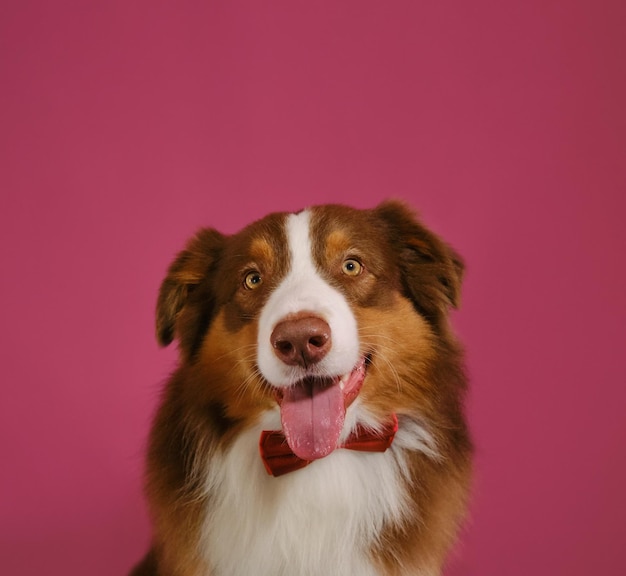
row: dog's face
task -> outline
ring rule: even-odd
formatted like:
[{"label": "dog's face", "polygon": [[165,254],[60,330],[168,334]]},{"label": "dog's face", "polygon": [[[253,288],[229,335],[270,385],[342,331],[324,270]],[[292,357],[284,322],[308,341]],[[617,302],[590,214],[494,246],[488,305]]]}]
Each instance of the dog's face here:
[{"label": "dog's face", "polygon": [[301,458],[314,459],[328,455],[358,421],[374,427],[391,413],[401,412],[404,406],[421,406],[428,412],[434,381],[426,376],[436,355],[437,339],[447,334],[447,308],[457,305],[463,266],[458,256],[399,203],[387,202],[370,211],[331,205],[315,207],[296,214],[274,214],[254,223],[235,235],[226,237],[213,230],[202,230],[173,263],[162,286],[157,309],[157,336],[163,345],[178,337],[181,357],[200,407],[219,417],[224,431],[246,425],[266,410],[280,408],[282,426],[291,449]]}]

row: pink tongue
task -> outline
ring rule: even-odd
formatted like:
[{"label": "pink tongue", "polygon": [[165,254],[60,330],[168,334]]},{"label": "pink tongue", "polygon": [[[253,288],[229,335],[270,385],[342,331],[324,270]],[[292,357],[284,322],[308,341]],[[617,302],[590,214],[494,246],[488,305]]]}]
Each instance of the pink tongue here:
[{"label": "pink tongue", "polygon": [[339,386],[339,379],[328,380],[308,379],[285,390],[281,404],[281,418],[284,434],[291,450],[299,457],[306,460],[313,460],[325,457],[336,448],[343,426],[345,414],[344,395]]}]

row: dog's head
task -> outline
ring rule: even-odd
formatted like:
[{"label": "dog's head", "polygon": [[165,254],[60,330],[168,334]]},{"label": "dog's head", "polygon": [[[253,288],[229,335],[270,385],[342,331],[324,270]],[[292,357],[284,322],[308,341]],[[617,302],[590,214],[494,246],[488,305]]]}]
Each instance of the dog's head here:
[{"label": "dog's head", "polygon": [[418,221],[410,210],[398,202],[386,202],[369,211],[333,205],[315,207],[296,214],[272,214],[229,237],[208,229],[201,230],[173,262],[161,287],[157,308],[157,337],[163,346],[178,338],[182,363],[197,393],[198,402],[219,408],[220,415],[229,422],[247,422],[279,404],[284,432],[293,452],[309,460],[326,456],[358,420],[375,427],[380,418],[417,406],[427,412],[438,394],[428,373],[444,344],[450,340],[447,318],[449,308],[458,304],[463,265],[457,254]]}]

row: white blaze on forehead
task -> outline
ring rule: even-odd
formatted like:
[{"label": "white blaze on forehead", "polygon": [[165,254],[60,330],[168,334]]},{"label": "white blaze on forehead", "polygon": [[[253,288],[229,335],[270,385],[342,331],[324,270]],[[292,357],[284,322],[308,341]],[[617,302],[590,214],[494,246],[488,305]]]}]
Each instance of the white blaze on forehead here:
[{"label": "white blaze on forehead", "polygon": [[[357,363],[359,356],[359,344],[356,320],[343,294],[322,278],[313,260],[310,233],[310,211],[306,211],[290,215],[285,220],[286,233],[290,255],[290,267],[289,272],[269,298],[260,315],[258,338],[258,365],[263,376],[274,386],[289,386],[309,374],[324,376],[336,376],[349,373]],[[316,365],[307,373],[303,368],[286,365],[276,357],[270,339],[274,327],[286,317],[300,312],[309,312],[325,320],[331,328],[332,347],[323,360]]]}]

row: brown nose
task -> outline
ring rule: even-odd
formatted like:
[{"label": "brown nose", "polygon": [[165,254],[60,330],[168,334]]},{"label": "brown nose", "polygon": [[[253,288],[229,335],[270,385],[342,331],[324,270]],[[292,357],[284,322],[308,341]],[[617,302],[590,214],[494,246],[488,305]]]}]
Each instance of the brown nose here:
[{"label": "brown nose", "polygon": [[275,353],[280,360],[289,365],[306,367],[322,360],[331,348],[331,333],[330,326],[321,318],[314,316],[307,316],[284,320],[276,325],[271,335],[271,343]]}]

